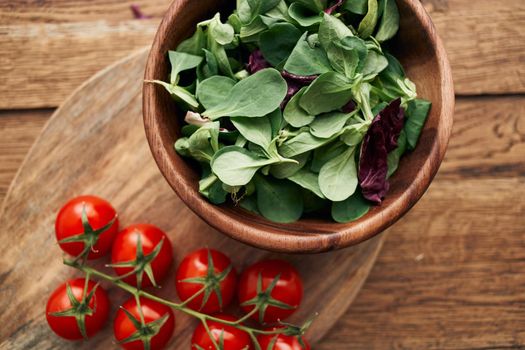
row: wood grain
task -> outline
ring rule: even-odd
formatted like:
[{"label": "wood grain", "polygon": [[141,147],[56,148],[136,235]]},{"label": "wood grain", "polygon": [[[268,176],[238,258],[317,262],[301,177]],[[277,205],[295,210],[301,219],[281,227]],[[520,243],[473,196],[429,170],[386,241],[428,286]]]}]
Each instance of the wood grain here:
[{"label": "wood grain", "polygon": [[[56,212],[67,199],[76,195],[90,193],[109,199],[117,209],[123,227],[133,222],[150,222],[164,229],[173,241],[176,260],[180,261],[186,253],[203,246],[220,249],[230,256],[239,270],[260,259],[271,255],[267,252],[249,247],[225,237],[197,218],[173,193],[156,168],[147,146],[141,121],[141,79],[147,52],[141,52],[102,72],[82,86],[52,117],[28,156],[7,196],[0,214],[0,239],[8,240],[16,236],[16,243],[0,256],[0,349],[70,349],[72,344],[52,335],[47,326],[42,308],[48,296],[57,285],[73,275],[74,271],[62,265],[61,252],[55,242],[53,224]],[[353,249],[319,256],[278,256],[292,262],[302,275],[306,292],[301,308],[290,321],[304,320],[317,312],[320,314],[312,328],[309,337],[315,345],[351,304],[371,269],[385,236],[380,236]],[[189,348],[189,341],[196,321],[179,313],[177,317],[177,332],[171,342],[171,348],[180,349]],[[106,349],[115,347],[109,327],[91,341],[74,345],[80,349]],[[158,294],[175,299],[172,274]],[[111,291],[114,309],[123,302],[125,295],[104,283]]]},{"label": "wood grain", "polygon": [[[74,0],[10,1],[0,1],[0,73],[4,81],[0,88],[0,109],[17,108],[56,107],[79,84],[100,69],[140,47],[151,43],[158,23],[171,0],[131,1]],[[474,7],[471,0],[422,0],[444,40],[451,61],[457,94],[517,93],[525,92],[525,60],[523,54],[525,47],[525,31],[519,30],[525,26],[525,3],[521,0],[500,0],[495,6],[492,0],[477,0]],[[138,3],[146,14],[155,16],[151,21],[133,21],[128,7],[132,3]]]},{"label": "wood grain", "polygon": [[[507,97],[471,97],[458,99],[453,134],[447,155],[438,175],[427,193],[408,215],[390,229],[385,245],[367,282],[349,310],[316,348],[322,350],[372,349],[492,349],[525,348],[525,337],[522,327],[516,326],[525,323],[523,291],[525,287],[525,276],[521,273],[525,259],[523,207],[521,199],[525,193],[523,159],[525,144],[525,97],[511,96]],[[0,169],[4,169],[8,153],[12,163],[3,173],[5,177],[4,183],[13,176],[18,163],[23,159],[45,116],[36,115],[32,112],[5,112],[0,117]],[[17,147],[11,147],[12,140],[20,140]],[[0,193],[6,190],[3,184]]]},{"label": "wood grain", "polygon": [[[449,63],[441,41],[429,17],[418,0],[397,0],[400,16],[399,32],[392,44],[396,56],[404,66],[407,76],[417,85],[419,96],[432,102],[432,107],[418,141],[418,148],[404,156],[397,171],[389,180],[389,192],[380,206],[374,206],[362,217],[352,222],[344,224],[334,222],[331,217],[314,217],[304,216],[293,223],[277,224],[231,203],[218,206],[212,204],[199,193],[197,185],[201,176],[201,171],[176,152],[173,145],[180,136],[184,117],[168,92],[157,84],[145,84],[143,95],[144,123],[147,138],[157,165],[172,188],[187,206],[214,228],[235,239],[259,248],[286,253],[309,253],[330,251],[356,245],[382,232],[404,215],[423,195],[437,172],[446,151],[453,123],[454,103],[454,91]],[[225,0],[209,0],[196,3],[190,0],[174,0],[160,25],[149,54],[145,75],[145,80],[163,80],[168,76],[170,69],[166,56],[170,48],[175,47],[190,33],[198,22],[209,17],[209,13],[224,9]]]}]

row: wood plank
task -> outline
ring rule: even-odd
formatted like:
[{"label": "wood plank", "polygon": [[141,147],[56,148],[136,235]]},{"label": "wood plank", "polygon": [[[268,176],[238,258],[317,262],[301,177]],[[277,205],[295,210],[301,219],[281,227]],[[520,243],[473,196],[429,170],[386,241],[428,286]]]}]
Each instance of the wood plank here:
[{"label": "wood plank", "polygon": [[391,229],[383,250],[365,286],[348,312],[318,348],[322,350],[337,349],[523,349],[525,345],[525,276],[522,272],[525,268],[524,212],[525,178],[487,179],[466,178],[460,181],[443,179],[439,174],[429,191],[410,213]]},{"label": "wood plank", "polygon": [[[128,6],[136,1],[46,0],[21,2],[15,5],[9,2],[0,2],[0,73],[5,82],[0,86],[0,109],[19,108],[55,107],[84,80],[108,64],[151,42],[164,8],[168,6],[170,0],[138,1],[145,13],[153,15],[154,19],[142,21],[133,20]],[[525,65],[522,53],[525,48],[525,32],[518,29],[525,27],[525,3],[521,0],[501,0],[496,7],[491,0],[478,0],[475,7],[470,0],[423,0],[445,42],[451,60],[457,94],[518,93],[525,92]]]},{"label": "wood plank", "polygon": [[525,57],[523,53],[525,46],[525,32],[521,29],[525,27],[525,2],[521,0],[504,0],[496,2],[489,0],[478,0],[474,2],[470,0],[422,0],[430,14],[445,44],[452,68],[456,92],[462,95],[487,94],[525,93]]}]

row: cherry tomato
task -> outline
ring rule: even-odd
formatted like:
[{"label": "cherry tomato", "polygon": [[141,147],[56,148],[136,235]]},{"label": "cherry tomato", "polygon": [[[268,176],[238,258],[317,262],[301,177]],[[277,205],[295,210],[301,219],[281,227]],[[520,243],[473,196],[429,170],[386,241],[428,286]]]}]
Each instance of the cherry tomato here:
[{"label": "cherry tomato", "polygon": [[[304,337],[301,337],[304,345],[304,348],[301,344],[298,337],[283,335],[285,334],[273,335],[262,335],[262,334],[256,337],[262,350],[309,350],[311,349],[309,344]],[[274,344],[272,348],[269,347],[271,343],[275,340]]]},{"label": "cherry tomato", "polygon": [[[79,256],[86,249],[91,248],[87,259],[97,259],[107,254],[111,249],[112,242],[118,230],[119,223],[117,218],[115,209],[105,200],[95,196],[86,195],[77,197],[68,202],[60,209],[55,222],[55,228],[56,238],[62,250],[67,253],[73,256]],[[83,213],[84,211],[87,219],[87,230],[83,224]],[[63,244],[59,242],[66,239],[76,241]]]},{"label": "cherry tomato", "polygon": [[[116,273],[120,276],[130,273],[136,269],[141,280],[141,286],[151,286],[153,284],[148,275],[146,265],[150,265],[155,283],[161,281],[167,274],[173,259],[172,248],[171,242],[164,232],[155,226],[147,224],[136,224],[130,226],[119,232],[114,242],[112,252],[112,265]],[[137,274],[132,274],[122,279],[127,283],[137,286]],[[138,253],[138,249],[139,239],[142,250],[142,254]]]},{"label": "cherry tomato", "polygon": [[[89,280],[85,291],[86,280],[82,278],[78,279],[70,280],[58,287],[50,296],[46,308],[46,319],[51,329],[60,337],[71,340],[78,340],[84,337],[79,327],[79,323],[72,312],[77,311],[80,315],[84,309],[84,314],[85,336],[90,337],[100,330],[108,319],[109,311],[109,300],[105,291],[102,287],[97,286],[93,295],[89,297],[90,293],[95,288],[96,283]],[[67,291],[68,284],[76,301],[71,301]],[[66,314],[61,317],[58,313]],[[85,302],[82,305],[83,297]]]},{"label": "cherry tomato", "polygon": [[[301,302],[303,294],[303,288],[301,279],[295,268],[287,262],[280,260],[263,260],[247,268],[241,276],[238,291],[239,301],[244,311],[248,313],[254,309],[258,293],[257,287],[259,278],[262,278],[262,292],[266,292],[270,298],[269,306],[265,310],[262,308],[251,317],[264,323],[271,323],[283,320],[293,314],[299,306]],[[269,290],[272,283],[277,276],[280,276],[272,291]],[[275,305],[284,303],[289,306],[285,308]]]},{"label": "cherry tomato", "polygon": [[[114,334],[117,341],[122,342],[121,346],[125,349],[130,350],[144,350],[144,342],[140,339],[129,342],[123,342],[122,341],[138,332],[150,333],[154,333],[157,327],[156,333],[150,340],[150,350],[156,350],[163,349],[172,337],[175,327],[175,317],[172,310],[167,306],[145,298],[140,298],[140,310],[142,310],[145,326],[141,324],[141,315],[135,298],[133,297],[126,301],[118,311],[114,321]],[[132,321],[121,308],[125,309],[133,316]]]},{"label": "cherry tomato", "polygon": [[[221,334],[224,347],[221,350],[248,350],[253,349],[250,337],[247,333],[232,326],[225,325],[215,321],[208,321],[207,324],[210,331],[216,343],[220,345]],[[216,348],[202,323],[200,323],[195,330],[192,337],[191,344],[192,344],[191,349],[196,350],[215,350]],[[228,321],[233,321],[237,320],[233,316],[225,314],[220,314],[213,317]]]},{"label": "cherry tomato", "polygon": [[[189,307],[195,310],[199,310],[208,314],[217,312],[228,306],[234,297],[237,280],[236,270],[232,266],[231,260],[225,255],[219,251],[207,249],[200,249],[186,256],[179,266],[176,276],[176,287],[180,300],[185,301],[194,295],[200,292],[203,288],[207,288],[207,293],[211,293],[206,303],[202,306],[203,299],[206,293],[202,293],[197,297],[188,303]],[[219,301],[217,294],[221,295],[222,305]],[[188,279],[192,279],[192,282],[184,282]]]}]

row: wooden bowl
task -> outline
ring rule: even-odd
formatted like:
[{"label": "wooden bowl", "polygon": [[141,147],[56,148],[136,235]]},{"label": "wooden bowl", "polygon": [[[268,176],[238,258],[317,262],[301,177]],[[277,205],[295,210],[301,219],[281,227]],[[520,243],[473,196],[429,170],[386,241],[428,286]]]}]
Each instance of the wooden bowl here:
[{"label": "wooden bowl", "polygon": [[[175,152],[173,145],[179,136],[183,115],[178,115],[175,104],[163,88],[149,84],[144,85],[143,98],[143,108],[145,131],[154,157],[163,175],[180,198],[197,214],[209,224],[218,230],[235,239],[257,247],[279,252],[296,253],[320,252],[337,249],[357,244],[372,237],[386,229],[404,215],[422,196],[432,181],[444,156],[452,128],[454,104],[454,91],[450,68],[444,48],[428,15],[418,0],[397,0],[401,17],[400,31],[393,44],[394,53],[401,60],[409,77],[417,84],[419,96],[431,100],[433,105],[416,150],[404,156],[397,172],[390,180],[390,190],[382,204],[371,209],[368,214],[357,221],[347,224],[334,223],[328,219],[305,219],[289,224],[276,224],[233,205],[216,206],[210,203],[198,193],[199,172]],[[145,79],[166,80],[170,67],[166,56],[168,50],[176,48],[178,43],[192,34],[196,23],[227,7],[231,2],[216,0],[174,0],[160,25],[151,50],[147,64]]]}]

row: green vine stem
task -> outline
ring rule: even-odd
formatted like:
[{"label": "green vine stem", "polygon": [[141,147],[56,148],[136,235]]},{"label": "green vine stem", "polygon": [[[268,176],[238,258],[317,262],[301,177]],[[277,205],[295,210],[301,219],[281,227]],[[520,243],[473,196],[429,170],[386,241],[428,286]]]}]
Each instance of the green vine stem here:
[{"label": "green vine stem", "polygon": [[[307,321],[303,327],[296,326],[284,323],[284,327],[266,331],[244,325],[242,323],[259,310],[257,306],[241,319],[233,321],[229,321],[205,314],[187,307],[187,302],[178,303],[169,301],[137,288],[124,282],[118,277],[114,277],[89,266],[81,264],[76,260],[69,260],[65,259],[64,264],[74,268],[82,272],[88,276],[96,277],[109,282],[118,287],[131,294],[137,299],[143,297],[167,306],[175,310],[179,311],[196,318],[203,324],[206,329],[208,328],[207,322],[210,321],[234,327],[245,332],[249,335],[253,342],[256,350],[262,350],[257,341],[257,334],[268,335],[273,335],[282,334],[299,336],[303,336],[311,322],[311,320]],[[217,350],[221,350],[214,338],[210,336]]]}]

